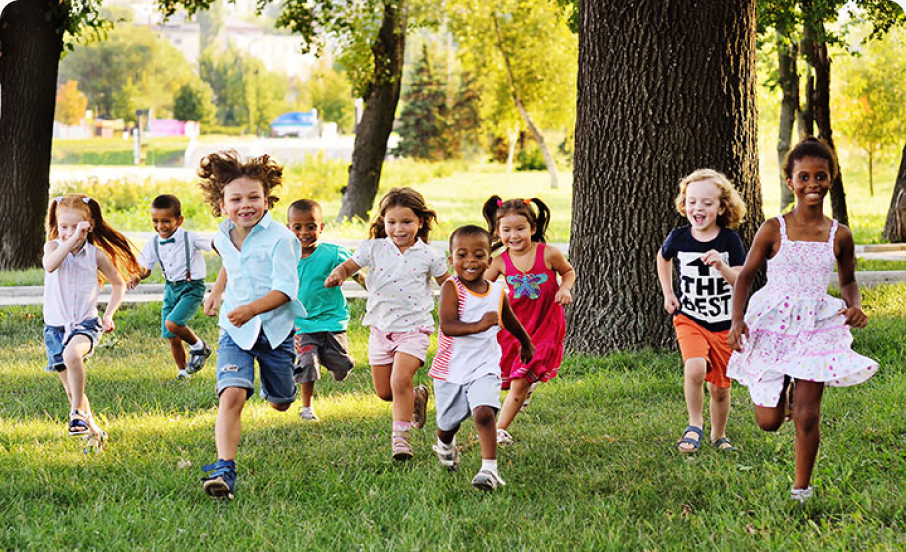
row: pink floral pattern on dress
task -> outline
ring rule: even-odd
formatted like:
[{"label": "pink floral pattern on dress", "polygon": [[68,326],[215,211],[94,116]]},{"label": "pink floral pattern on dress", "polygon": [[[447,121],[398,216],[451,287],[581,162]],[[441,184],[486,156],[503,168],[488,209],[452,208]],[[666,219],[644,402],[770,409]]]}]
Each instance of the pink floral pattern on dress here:
[{"label": "pink floral pattern on dress", "polygon": [[834,219],[827,242],[790,241],[787,236],[784,217],[778,218],[782,244],[776,255],[767,261],[768,284],[752,296],[744,318],[750,334],[741,352],[734,352],[728,365],[728,376],[748,387],[755,405],[770,407],[778,405],[785,375],[808,381],[823,382],[829,386],[849,386],[864,382],[877,372],[878,363],[851,350],[852,338],[850,328],[843,323],[844,317],[836,313],[845,307],[844,301],[826,294],[836,261],[833,250],[834,238],[838,225]]}]

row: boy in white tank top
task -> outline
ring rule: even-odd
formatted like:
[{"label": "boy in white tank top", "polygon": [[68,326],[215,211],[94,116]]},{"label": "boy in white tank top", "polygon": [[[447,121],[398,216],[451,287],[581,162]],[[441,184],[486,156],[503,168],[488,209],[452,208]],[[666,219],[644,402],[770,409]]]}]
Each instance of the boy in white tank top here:
[{"label": "boy in white tank top", "polygon": [[460,463],[454,437],[461,423],[471,415],[474,419],[482,450],[482,467],[471,483],[480,490],[492,491],[505,483],[498,473],[496,455],[496,414],[500,407],[499,399],[501,386],[500,365],[501,350],[496,338],[501,326],[515,336],[520,343],[522,360],[528,364],[535,351],[527,333],[512,311],[503,284],[499,282],[491,283],[483,279],[490,262],[490,235],[482,228],[470,225],[456,229],[450,236],[450,260],[457,277],[445,281],[441,288],[439,309],[440,331],[438,350],[429,373],[434,379],[435,402],[438,430],[438,442],[434,447],[441,465],[455,471]]}]

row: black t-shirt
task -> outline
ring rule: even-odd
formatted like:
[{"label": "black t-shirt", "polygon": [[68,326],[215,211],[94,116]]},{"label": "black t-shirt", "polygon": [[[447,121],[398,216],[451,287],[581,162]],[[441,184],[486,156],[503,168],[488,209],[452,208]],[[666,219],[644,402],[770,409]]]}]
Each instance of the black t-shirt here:
[{"label": "black t-shirt", "polygon": [[663,258],[667,260],[676,259],[678,278],[675,292],[680,303],[679,311],[711,331],[721,331],[730,329],[732,287],[715,268],[705,265],[701,260],[701,256],[712,249],[717,251],[726,265],[731,267],[742,266],[745,260],[746,253],[739,235],[731,229],[722,228],[716,238],[707,242],[698,241],[691,235],[691,225],[673,229],[660,249]]}]

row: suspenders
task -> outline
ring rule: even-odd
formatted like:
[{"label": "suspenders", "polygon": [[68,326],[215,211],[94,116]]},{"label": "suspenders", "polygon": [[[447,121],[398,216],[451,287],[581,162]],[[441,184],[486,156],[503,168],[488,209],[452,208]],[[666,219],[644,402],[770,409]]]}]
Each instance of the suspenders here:
[{"label": "suspenders", "polygon": [[[185,256],[186,274],[185,281],[191,281],[190,260],[191,260],[190,255],[189,233],[186,231],[184,234]],[[154,239],[154,245],[155,253],[165,279],[169,280],[166,274],[163,261],[160,256],[159,243],[160,238],[156,235]]]}]

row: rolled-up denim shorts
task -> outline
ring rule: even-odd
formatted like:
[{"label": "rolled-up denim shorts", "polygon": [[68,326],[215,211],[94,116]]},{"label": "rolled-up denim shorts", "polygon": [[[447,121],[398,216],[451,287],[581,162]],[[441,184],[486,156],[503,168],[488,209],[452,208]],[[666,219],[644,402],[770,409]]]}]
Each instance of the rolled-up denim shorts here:
[{"label": "rolled-up denim shorts", "polygon": [[247,398],[251,396],[254,390],[254,363],[257,358],[261,383],[260,396],[269,402],[276,404],[294,403],[296,396],[296,388],[293,378],[293,366],[295,357],[292,332],[274,349],[264,333],[260,333],[256,342],[250,350],[243,349],[236,344],[226,331],[221,331],[217,361],[216,386],[218,397],[226,388],[234,387],[247,389]]},{"label": "rolled-up denim shorts", "polygon": [[48,372],[60,372],[66,369],[62,352],[75,335],[84,335],[90,340],[90,351],[85,355],[85,359],[93,353],[103,334],[99,318],[95,317],[76,324],[72,331],[67,335],[65,326],[57,326],[45,325],[43,333],[48,363],[44,370]]}]

